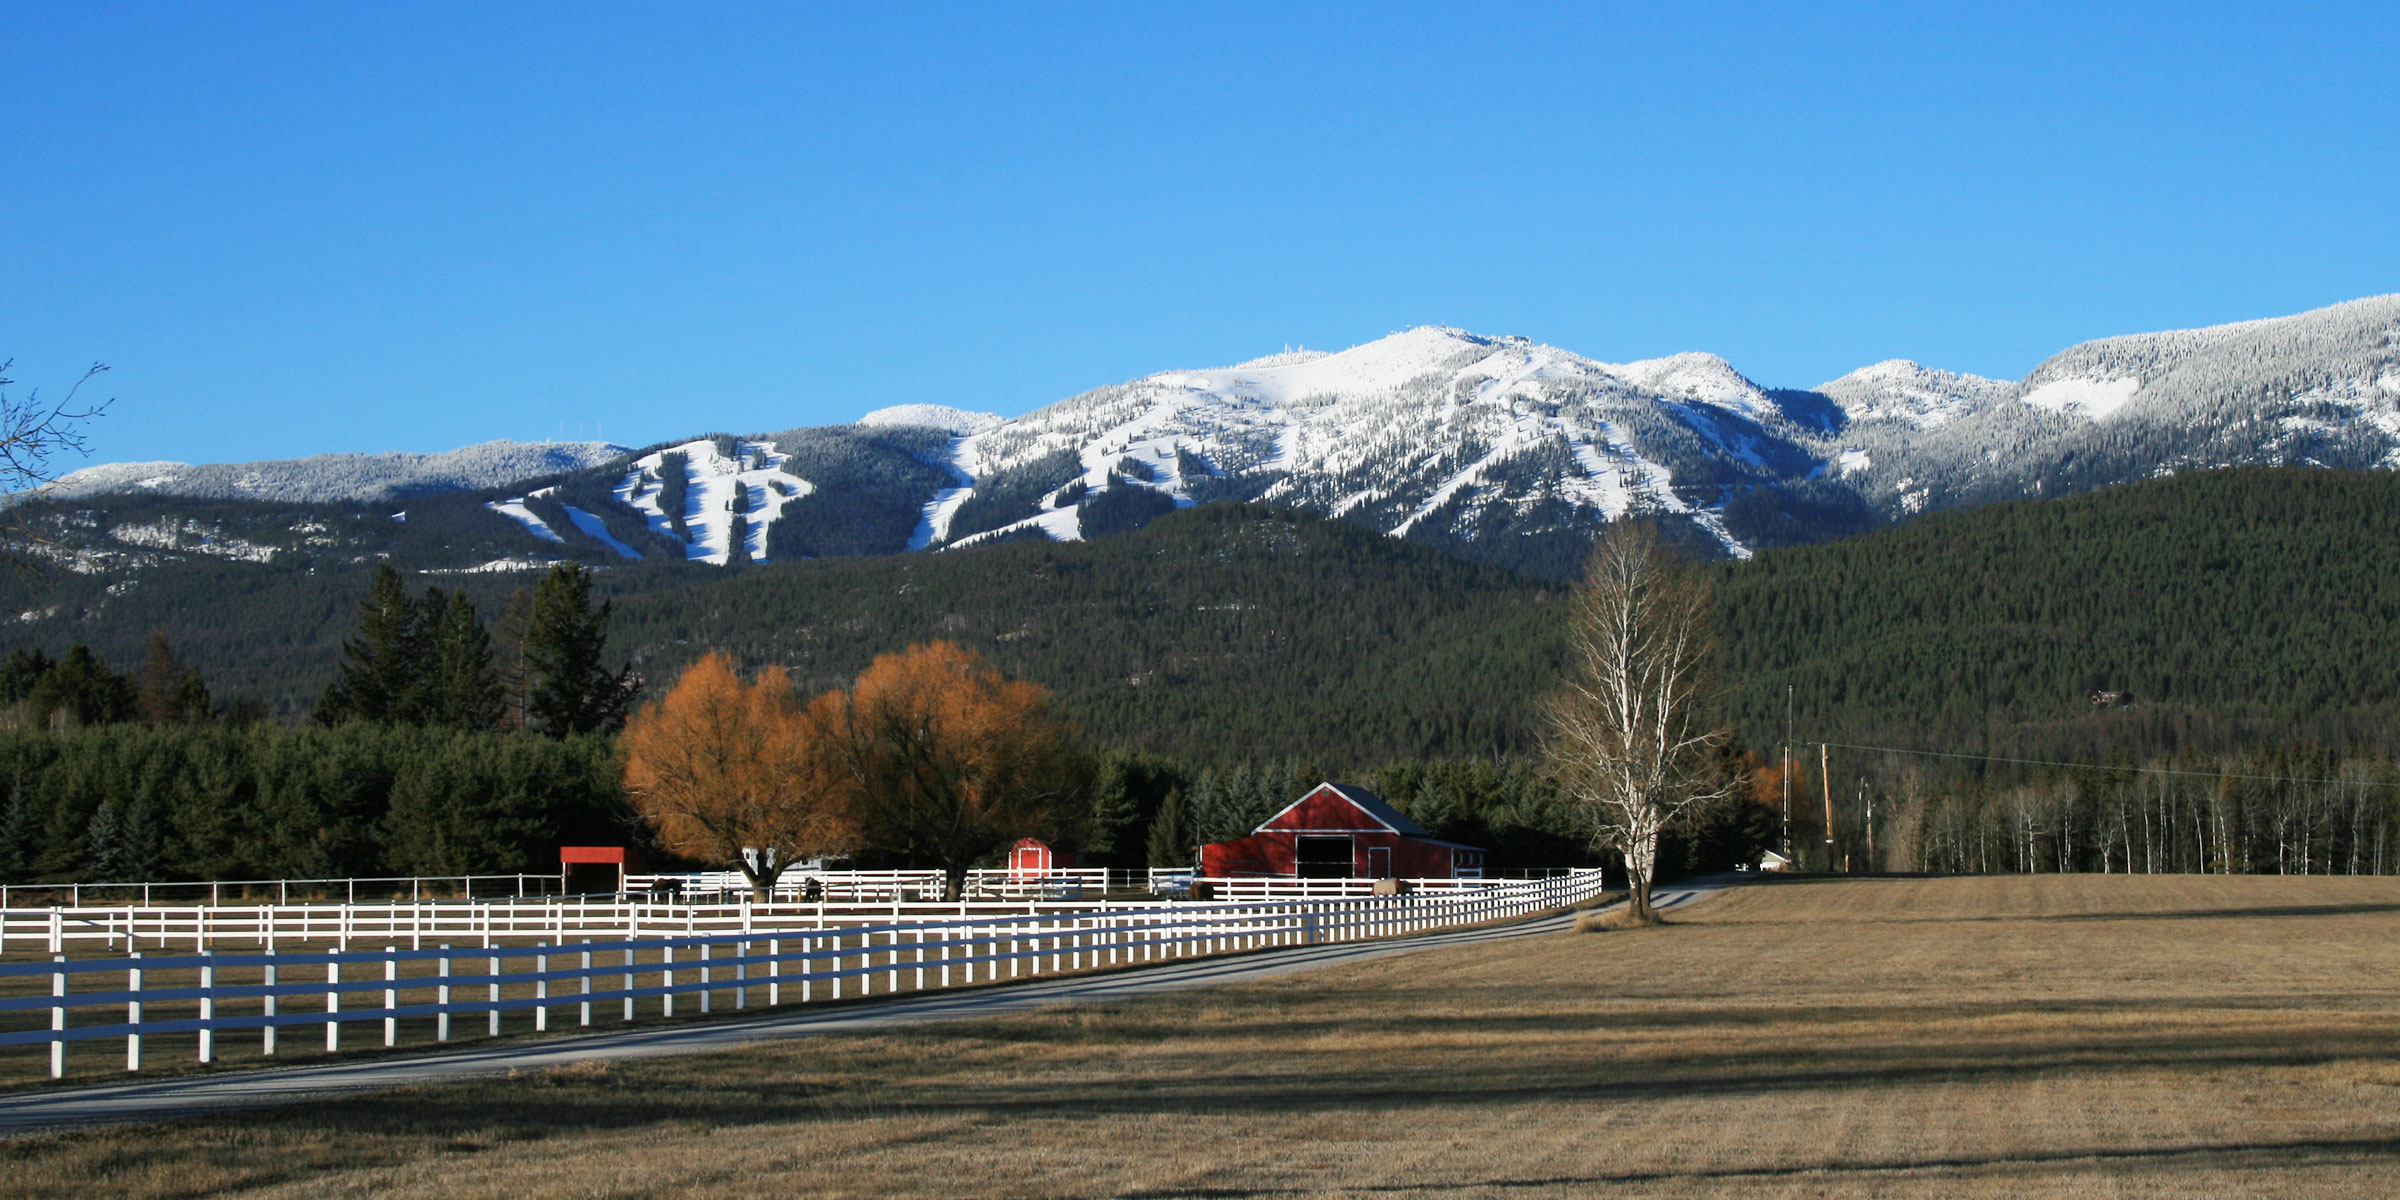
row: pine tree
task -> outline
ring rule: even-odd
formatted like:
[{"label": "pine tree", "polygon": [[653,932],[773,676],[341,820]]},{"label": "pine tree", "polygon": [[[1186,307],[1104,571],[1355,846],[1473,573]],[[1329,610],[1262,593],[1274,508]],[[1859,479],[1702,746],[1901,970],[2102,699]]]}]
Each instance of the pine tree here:
[{"label": "pine tree", "polygon": [[1261,804],[1258,772],[1245,760],[1226,773],[1222,782],[1217,816],[1213,828],[1206,831],[1210,841],[1229,840],[1245,836],[1253,831],[1261,818],[1259,811]]},{"label": "pine tree", "polygon": [[195,723],[211,719],[214,715],[214,704],[206,684],[196,669],[186,668],[177,681],[175,692],[175,709],[181,723]]},{"label": "pine tree", "polygon": [[29,698],[54,663],[40,650],[29,652],[20,648],[11,651],[4,664],[0,666],[0,702],[13,703]]},{"label": "pine tree", "polygon": [[[431,668],[423,714],[427,725],[476,732],[495,727],[501,718],[502,698],[496,674],[491,640],[462,588],[440,604],[438,617],[430,636]],[[428,597],[429,609],[439,593]]]},{"label": "pine tree", "polygon": [[1198,842],[1221,840],[1219,830],[1231,824],[1224,812],[1222,779],[1214,767],[1205,767],[1193,779],[1187,796],[1184,817],[1187,837]]},{"label": "pine tree", "polygon": [[124,876],[126,852],[123,809],[112,799],[102,801],[94,811],[85,831],[85,874],[92,881],[117,881]]},{"label": "pine tree", "polygon": [[0,802],[0,883],[21,883],[29,877],[39,835],[31,804],[20,781],[12,780]]},{"label": "pine tree", "polygon": [[748,545],[749,529],[748,514],[751,508],[750,495],[746,485],[737,479],[734,486],[730,507],[734,515],[730,523],[728,565],[737,566],[749,564],[752,560]]},{"label": "pine tree", "polygon": [[1083,836],[1083,850],[1091,860],[1106,863],[1131,850],[1127,844],[1139,814],[1126,761],[1117,754],[1103,754],[1098,761],[1092,789],[1092,801]]},{"label": "pine tree", "polygon": [[380,564],[367,598],[361,601],[358,634],[345,642],[341,673],[327,688],[315,712],[316,721],[328,725],[350,720],[405,723],[415,719],[421,702],[423,653],[420,609],[409,601],[401,575],[387,563]]},{"label": "pine tree", "polygon": [[501,616],[494,663],[496,687],[500,698],[499,728],[506,730],[527,729],[530,717],[534,676],[529,659],[533,601],[530,589],[519,587],[511,591]]},{"label": "pine tree", "polygon": [[1146,844],[1147,858],[1150,865],[1162,867],[1188,867],[1193,865],[1193,840],[1188,831],[1185,797],[1181,788],[1170,790],[1152,823]]},{"label": "pine tree", "polygon": [[138,710],[144,724],[157,726],[182,722],[182,713],[178,691],[185,672],[173,653],[166,632],[155,629],[150,635],[149,654],[140,675]]},{"label": "pine tree", "polygon": [[78,643],[42,676],[28,700],[37,717],[51,724],[81,726],[109,724],[127,719],[133,713],[137,698],[132,682],[114,673],[87,647]]},{"label": "pine tree", "polygon": [[596,610],[591,606],[591,573],[576,563],[556,563],[538,585],[534,594],[526,658],[536,678],[528,708],[533,728],[555,737],[594,732],[613,734],[620,729],[639,685],[629,666],[611,674],[603,664],[611,602],[602,602]]},{"label": "pine tree", "polygon": [[123,810],[118,832],[118,876],[124,879],[135,881],[151,880],[157,873],[164,859],[164,837],[152,803],[145,797],[136,799]]}]

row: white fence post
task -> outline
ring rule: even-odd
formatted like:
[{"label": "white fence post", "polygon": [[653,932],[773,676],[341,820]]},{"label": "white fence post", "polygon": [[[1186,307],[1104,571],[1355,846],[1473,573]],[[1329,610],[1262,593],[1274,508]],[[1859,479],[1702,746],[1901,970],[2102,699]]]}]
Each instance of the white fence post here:
[{"label": "white fence post", "polygon": [[447,1042],[450,1038],[452,989],[448,981],[451,974],[451,958],[448,952],[450,948],[449,943],[441,943],[437,963],[437,1042]]},{"label": "white fence post", "polygon": [[384,994],[384,1005],[386,1012],[384,1020],[384,1044],[387,1048],[396,1046],[398,994],[396,983],[397,975],[397,945],[387,945],[385,949],[384,976],[386,983]]},{"label": "white fence post", "polygon": [[199,1024],[197,1032],[198,1062],[205,1064],[213,1059],[214,977],[213,952],[203,952],[203,962],[199,970],[199,998],[198,1002]]},{"label": "white fence post", "polygon": [[262,974],[263,993],[262,1054],[270,1058],[276,1053],[278,1000],[276,989],[278,985],[278,967],[274,960],[275,951],[271,948],[265,951],[266,960]]},{"label": "white fence post", "polygon": [[63,1002],[68,993],[67,974],[64,967],[65,961],[64,955],[54,955],[52,1020],[51,1027],[54,1036],[50,1043],[51,1056],[50,1077],[55,1079],[63,1077],[63,1065],[67,1009]]},{"label": "white fence post", "polygon": [[130,1030],[127,1036],[127,1071],[138,1072],[141,1067],[142,984],[141,953],[137,950],[128,954],[133,963],[128,972],[128,991],[131,995],[127,1003],[128,1012],[127,1019]]}]

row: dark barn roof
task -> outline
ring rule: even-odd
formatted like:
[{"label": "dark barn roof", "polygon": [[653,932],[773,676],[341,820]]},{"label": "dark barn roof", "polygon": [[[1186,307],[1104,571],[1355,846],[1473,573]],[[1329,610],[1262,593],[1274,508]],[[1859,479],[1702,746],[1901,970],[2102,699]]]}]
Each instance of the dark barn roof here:
[{"label": "dark barn roof", "polygon": [[1389,805],[1374,793],[1353,785],[1323,783],[1262,822],[1253,832],[1265,832],[1268,827],[1320,791],[1332,791],[1377,821],[1403,836],[1431,840],[1431,833]]}]

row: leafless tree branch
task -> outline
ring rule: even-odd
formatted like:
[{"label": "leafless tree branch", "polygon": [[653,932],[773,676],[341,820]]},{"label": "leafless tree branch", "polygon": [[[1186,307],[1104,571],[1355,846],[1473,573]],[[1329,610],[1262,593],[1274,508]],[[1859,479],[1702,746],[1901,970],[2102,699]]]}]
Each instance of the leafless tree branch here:
[{"label": "leafless tree branch", "polygon": [[1711,721],[1716,699],[1712,664],[1716,650],[1708,588],[1694,569],[1673,559],[1649,525],[1627,520],[1612,526],[1589,558],[1583,583],[1570,605],[1566,677],[1545,704],[1544,742],[1551,773],[1591,818],[1595,845],[1618,851],[1625,861],[1634,916],[1648,920],[1660,836],[1692,809],[1730,796],[1740,783],[1723,772],[1716,751],[1730,739],[1729,731]]}]

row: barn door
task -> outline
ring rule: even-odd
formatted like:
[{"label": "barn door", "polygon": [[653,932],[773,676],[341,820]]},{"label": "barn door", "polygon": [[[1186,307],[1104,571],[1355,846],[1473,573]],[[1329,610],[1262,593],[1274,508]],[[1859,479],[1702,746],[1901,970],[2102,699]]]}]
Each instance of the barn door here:
[{"label": "barn door", "polygon": [[1301,835],[1296,838],[1295,874],[1302,878],[1350,878],[1356,869],[1352,837],[1348,835]]},{"label": "barn door", "polygon": [[1380,879],[1392,877],[1392,852],[1390,847],[1380,846],[1372,846],[1367,849],[1368,866],[1366,875],[1370,878]]}]

